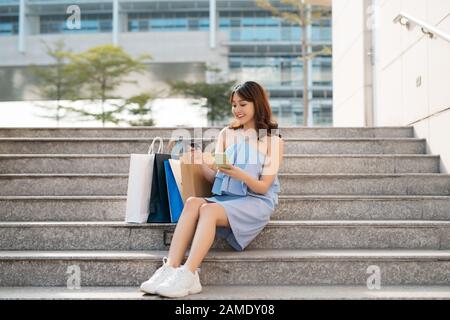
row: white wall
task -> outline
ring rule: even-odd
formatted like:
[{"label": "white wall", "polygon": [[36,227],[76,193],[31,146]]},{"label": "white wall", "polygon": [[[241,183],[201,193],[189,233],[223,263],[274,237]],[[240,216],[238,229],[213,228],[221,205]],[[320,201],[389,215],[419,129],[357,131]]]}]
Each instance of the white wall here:
[{"label": "white wall", "polygon": [[371,84],[370,70],[364,66],[368,63],[367,47],[369,38],[365,36],[366,32],[365,23],[365,0],[360,0],[356,1],[352,0],[333,0],[333,25],[332,29],[333,43],[333,122],[334,126],[364,126],[367,122],[364,106],[369,106],[371,102],[371,98],[370,93],[367,89]]},{"label": "white wall", "polygon": [[[420,27],[409,30],[392,22],[398,13],[402,11],[431,24],[450,35],[450,0],[379,0],[378,14],[379,24],[374,30],[377,41],[377,57],[375,66],[377,73],[376,91],[375,126],[414,126],[415,137],[427,139],[427,153],[441,155],[441,172],[449,173],[450,167],[450,43],[439,38],[430,39],[422,34]],[[364,126],[364,95],[364,91],[356,88],[371,88],[363,75],[370,73],[370,64],[362,64],[363,57],[358,57],[358,53],[365,55],[361,49],[362,37],[371,35],[355,28],[360,26],[360,22],[368,17],[367,10],[358,8],[357,1],[347,0],[333,0],[333,29],[333,44],[335,52],[334,86],[334,125],[339,126]],[[351,34],[355,39],[358,32],[359,36],[351,47]],[[344,88],[347,84],[351,88]]]}]

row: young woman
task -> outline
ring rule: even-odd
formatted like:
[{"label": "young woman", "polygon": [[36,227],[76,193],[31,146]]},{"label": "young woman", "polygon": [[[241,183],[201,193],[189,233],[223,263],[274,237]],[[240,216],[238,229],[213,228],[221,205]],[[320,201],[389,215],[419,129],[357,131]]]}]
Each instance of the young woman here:
[{"label": "young woman", "polygon": [[[250,81],[235,87],[230,98],[234,122],[229,126],[222,129],[219,135],[215,151],[217,153],[225,153],[231,165],[228,169],[215,166],[202,165],[205,177],[213,183],[212,197],[190,197],[186,200],[184,208],[177,224],[171,243],[168,256],[163,258],[163,266],[156,270],[152,277],[141,285],[141,291],[168,297],[180,297],[201,292],[202,288],[199,278],[198,268],[214,242],[216,232],[223,238],[237,251],[242,251],[262,230],[268,222],[277,205],[280,186],[277,173],[282,161],[284,150],[284,145],[281,135],[277,135],[278,124],[272,120],[272,113],[265,90],[255,82]],[[181,266],[187,247],[192,239],[192,243],[187,261]]]}]

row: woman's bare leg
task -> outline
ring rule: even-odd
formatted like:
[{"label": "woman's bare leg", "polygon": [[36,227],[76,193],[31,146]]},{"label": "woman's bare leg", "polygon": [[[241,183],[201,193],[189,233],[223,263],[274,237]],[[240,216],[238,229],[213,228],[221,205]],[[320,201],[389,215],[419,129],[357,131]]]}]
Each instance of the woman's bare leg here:
[{"label": "woman's bare leg", "polygon": [[190,250],[189,256],[185,264],[192,272],[195,272],[208,252],[214,241],[216,230],[216,226],[220,226],[229,227],[229,222],[224,209],[220,204],[214,203],[202,204],[199,211],[199,220],[192,244]]},{"label": "woman's bare leg", "polygon": [[192,239],[199,216],[199,208],[207,202],[204,198],[194,197],[189,197],[186,201],[183,210],[179,219],[176,226],[172,239],[169,251],[167,264],[173,267],[179,267],[185,255],[187,247]]}]

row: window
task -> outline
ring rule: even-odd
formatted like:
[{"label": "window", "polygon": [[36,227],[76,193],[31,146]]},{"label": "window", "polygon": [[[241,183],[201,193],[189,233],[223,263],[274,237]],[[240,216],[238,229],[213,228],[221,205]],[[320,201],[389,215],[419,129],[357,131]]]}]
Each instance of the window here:
[{"label": "window", "polygon": [[68,29],[66,22],[67,16],[63,15],[56,15],[40,16],[40,32],[45,34],[46,33],[75,33],[98,32],[110,32],[112,29],[112,14],[82,14],[81,19],[81,29]]},{"label": "window", "polygon": [[16,16],[7,16],[3,17],[0,17],[0,36],[5,35],[13,35],[18,34],[18,17]]},{"label": "window", "polygon": [[129,14],[128,17],[128,31],[132,32],[143,31],[205,31],[209,29],[209,19],[207,14],[203,12],[162,12],[164,13],[154,12],[155,13]]}]

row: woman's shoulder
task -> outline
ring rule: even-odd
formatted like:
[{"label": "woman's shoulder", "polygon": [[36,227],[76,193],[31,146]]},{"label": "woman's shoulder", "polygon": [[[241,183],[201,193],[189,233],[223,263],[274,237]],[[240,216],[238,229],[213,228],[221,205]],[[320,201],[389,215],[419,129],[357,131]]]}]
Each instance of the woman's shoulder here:
[{"label": "woman's shoulder", "polygon": [[280,136],[282,135],[271,135],[266,137],[268,137],[268,143],[272,144],[273,145],[279,145],[284,143],[284,139]]},{"label": "woman's shoulder", "polygon": [[222,128],[220,132],[233,132],[240,131],[238,130],[242,128],[238,126],[237,127],[232,125],[228,125],[223,128]]},{"label": "woman's shoulder", "polygon": [[235,133],[236,130],[229,126],[225,126],[227,127],[222,128],[219,133],[219,135],[223,135],[224,136],[229,135]]},{"label": "woman's shoulder", "polygon": [[230,130],[232,130],[229,126],[226,126],[220,130],[221,135],[222,134],[227,134],[225,133],[230,132]]}]

